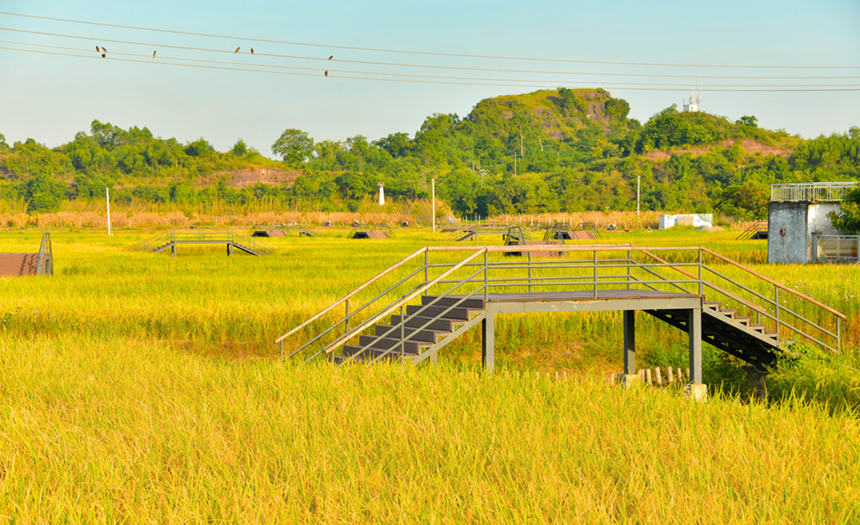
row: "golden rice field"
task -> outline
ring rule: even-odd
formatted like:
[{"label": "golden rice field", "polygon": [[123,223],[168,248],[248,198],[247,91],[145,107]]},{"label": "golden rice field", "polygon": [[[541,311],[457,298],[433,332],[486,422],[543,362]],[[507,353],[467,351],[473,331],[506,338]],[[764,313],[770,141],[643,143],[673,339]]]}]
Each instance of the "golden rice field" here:
[{"label": "golden rice field", "polygon": [[[399,229],[392,240],[346,240],[346,230],[323,231],[319,237],[260,239],[274,250],[268,257],[225,256],[221,248],[185,248],[176,259],[129,249],[152,235],[152,231],[53,232],[56,276],[49,278],[0,278],[0,520],[11,522],[521,522],[858,522],[860,514],[860,266],[766,266],[763,242],[734,240],[734,232],[649,232],[604,235],[600,241],[654,246],[705,245],[846,313],[843,351],[839,356],[810,350],[769,376],[767,397],[762,403],[748,395],[743,373],[712,350],[705,353],[705,380],[712,386],[709,401],[696,404],[671,388],[623,390],[604,381],[607,374],[621,369],[619,316],[613,313],[502,316],[497,323],[497,375],[481,375],[479,334],[471,334],[443,350],[438,368],[344,367],[279,361],[274,338],[331,303],[375,273],[422,246],[451,244],[451,236]],[[638,339],[641,366],[685,366],[685,335],[643,318]],[[37,250],[39,230],[0,232],[0,252]]]}]

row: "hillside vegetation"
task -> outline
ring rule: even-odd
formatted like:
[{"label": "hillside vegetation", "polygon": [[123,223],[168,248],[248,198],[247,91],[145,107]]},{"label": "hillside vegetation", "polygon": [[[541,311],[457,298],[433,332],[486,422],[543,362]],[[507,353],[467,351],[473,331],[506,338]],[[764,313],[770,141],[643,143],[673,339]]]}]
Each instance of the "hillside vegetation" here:
[{"label": "hillside vegetation", "polygon": [[283,161],[268,159],[239,141],[228,152],[218,152],[203,138],[182,145],[177,140],[153,137],[147,127],[124,129],[97,121],[67,144],[51,149],[31,139],[8,146],[0,134],[0,202],[32,212],[55,211],[69,201],[98,199],[109,186],[116,202],[198,204],[202,203],[245,204],[264,201],[274,208],[356,211],[361,201],[372,195],[378,182],[385,183],[388,196],[402,200],[428,199],[431,178],[436,178],[438,193],[461,216],[635,208],[636,179],[641,176],[643,209],[655,210],[716,211],[742,219],[761,218],[768,195],[767,184],[778,182],[860,179],[860,128],[853,127],[847,133],[807,140],[758,127],[755,116],[744,116],[735,122],[702,112],[684,113],[671,106],[642,123],[628,117],[629,104],[604,90],[558,89],[484,99],[464,118],[454,114],[431,114],[414,134],[396,132],[372,142],[359,134],[341,141],[316,141],[299,129],[286,129],[271,148]]}]

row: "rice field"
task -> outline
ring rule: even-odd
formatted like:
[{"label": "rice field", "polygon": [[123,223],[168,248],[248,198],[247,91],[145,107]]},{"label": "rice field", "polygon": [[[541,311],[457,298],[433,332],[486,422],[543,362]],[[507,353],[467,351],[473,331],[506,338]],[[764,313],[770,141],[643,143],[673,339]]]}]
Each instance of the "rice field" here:
[{"label": "rice field", "polygon": [[[845,266],[767,266],[764,242],[733,240],[735,233],[684,231],[605,234],[600,242],[661,246],[704,245],[846,313],[843,352],[834,356],[810,348],[769,376],[767,398],[758,402],[746,388],[744,371],[706,347],[704,380],[712,386],[708,403],[692,403],[675,390],[639,389],[626,391],[607,384],[605,376],[622,368],[620,316],[613,313],[501,316],[496,327],[497,375],[481,375],[479,334],[473,332],[442,351],[439,368],[348,367],[280,362],[273,339],[422,245],[450,245],[452,237],[423,230],[398,229],[391,240],[348,240],[344,229],[320,229],[319,237],[261,239],[273,248],[272,256],[225,256],[221,248],[181,248],[177,258],[128,249],[152,235],[152,230],[120,230],[111,238],[100,232],[54,231],[55,277],[0,279],[0,520],[23,522],[364,522],[683,521],[856,522],[860,517],[860,424],[860,268]],[[640,366],[686,366],[686,335],[644,318],[637,334]],[[37,250],[39,230],[14,230],[0,234],[0,252]]]}]

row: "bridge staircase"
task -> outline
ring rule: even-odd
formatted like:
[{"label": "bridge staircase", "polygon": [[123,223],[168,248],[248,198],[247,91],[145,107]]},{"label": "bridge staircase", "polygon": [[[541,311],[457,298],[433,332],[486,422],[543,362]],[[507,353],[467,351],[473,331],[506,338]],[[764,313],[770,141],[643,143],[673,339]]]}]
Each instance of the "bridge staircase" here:
[{"label": "bridge staircase", "polygon": [[[369,280],[277,339],[283,356],[308,360],[326,358],[335,363],[394,361],[416,363],[435,361],[441,349],[480,323],[484,366],[492,371],[494,359],[494,321],[496,314],[578,311],[623,311],[625,373],[635,373],[635,312],[645,313],[689,335],[691,382],[701,382],[701,341],[762,370],[774,365],[776,358],[797,340],[839,353],[843,314],[715,252],[702,247],[639,247],[631,245],[529,245],[525,246],[454,247],[427,247],[415,252]],[[563,259],[539,257],[551,250],[564,252]],[[513,252],[523,255],[515,260],[504,255]]]}]

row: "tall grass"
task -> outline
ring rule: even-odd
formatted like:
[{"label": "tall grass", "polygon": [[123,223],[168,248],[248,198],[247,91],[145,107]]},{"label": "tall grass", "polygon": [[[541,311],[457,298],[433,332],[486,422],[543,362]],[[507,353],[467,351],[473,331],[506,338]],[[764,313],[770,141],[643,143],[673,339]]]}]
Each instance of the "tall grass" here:
[{"label": "tall grass", "polygon": [[829,416],[816,406],[798,402],[771,407],[722,399],[696,404],[670,393],[641,390],[625,391],[593,381],[499,374],[491,378],[442,366],[438,371],[384,367],[285,366],[266,361],[233,362],[185,355],[168,345],[140,339],[87,337],[80,339],[41,337],[7,339],[0,363],[4,381],[0,396],[4,412],[0,424],[0,514],[15,521],[300,522],[393,522],[674,521],[723,523],[737,521],[853,522],[860,517],[858,421],[848,415]]},{"label": "tall grass", "polygon": [[[398,230],[390,240],[349,241],[344,229],[322,229],[320,237],[263,239],[276,250],[268,257],[225,256],[221,248],[180,248],[179,258],[131,251],[130,246],[152,235],[152,231],[121,231],[115,235],[58,232],[54,235],[55,277],[0,279],[0,517],[21,522],[94,521],[220,522],[561,521],[750,521],[856,522],[860,517],[860,443],[857,415],[860,397],[860,268],[845,266],[774,266],[758,264],[762,243],[734,241],[730,234],[683,231],[604,235],[599,242],[650,245],[705,245],[740,258],[757,270],[846,313],[844,353],[832,356],[807,347],[768,378],[769,395],[764,404],[734,396],[745,393],[743,370],[706,347],[705,380],[713,386],[711,401],[697,405],[672,392],[624,391],[593,379],[621,369],[621,328],[617,312],[501,316],[497,324],[497,375],[487,378],[478,373],[480,335],[472,332],[443,351],[440,368],[302,366],[278,361],[273,339],[420,246],[451,243],[451,237],[421,229]],[[686,366],[686,335],[644,315],[637,323],[638,360],[641,366]],[[38,250],[38,229],[0,234],[0,252]],[[564,380],[544,377],[544,371],[565,371]]]}]

